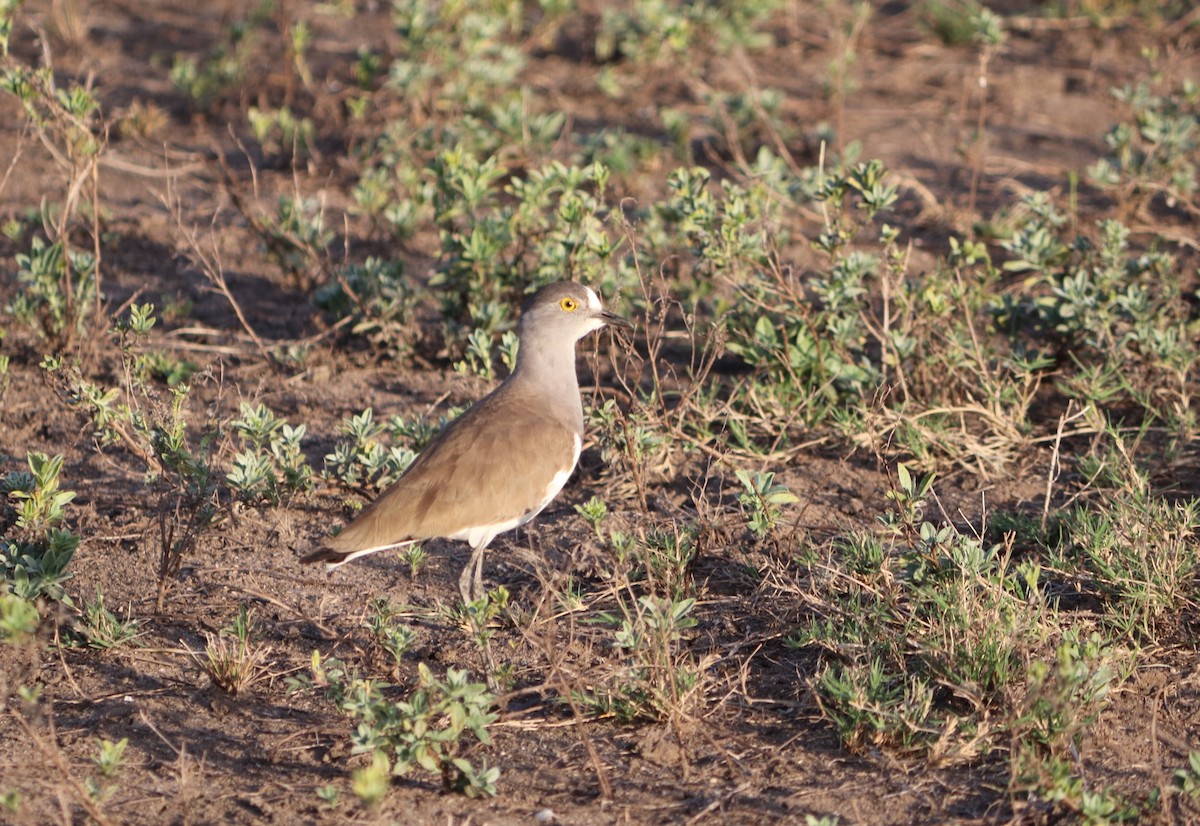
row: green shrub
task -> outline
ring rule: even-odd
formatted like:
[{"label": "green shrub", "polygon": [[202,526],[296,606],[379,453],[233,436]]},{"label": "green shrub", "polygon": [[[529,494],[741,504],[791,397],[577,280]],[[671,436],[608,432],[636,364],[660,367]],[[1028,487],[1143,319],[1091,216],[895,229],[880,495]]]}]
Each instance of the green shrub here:
[{"label": "green shrub", "polygon": [[0,493],[6,497],[0,515],[3,532],[0,536],[0,567],[3,571],[5,591],[26,600],[33,600],[43,595],[68,604],[73,604],[62,586],[72,575],[67,569],[81,538],[61,526],[66,514],[66,506],[75,496],[75,492],[60,489],[60,474],[63,462],[63,456],[48,457],[38,451],[27,454],[28,471],[11,471],[0,480]]},{"label": "green shrub", "polygon": [[485,746],[492,742],[487,727],[498,718],[488,710],[495,700],[483,684],[471,683],[466,671],[450,668],[444,681],[436,678],[424,662],[419,667],[419,684],[401,701],[388,701],[382,694],[383,684],[360,680],[353,682],[343,703],[345,709],[358,724],[353,737],[355,751],[393,756],[392,774],[403,777],[417,767],[438,776],[446,787],[470,796],[495,795],[499,769],[487,766],[486,759],[478,766],[464,756],[467,734]]}]

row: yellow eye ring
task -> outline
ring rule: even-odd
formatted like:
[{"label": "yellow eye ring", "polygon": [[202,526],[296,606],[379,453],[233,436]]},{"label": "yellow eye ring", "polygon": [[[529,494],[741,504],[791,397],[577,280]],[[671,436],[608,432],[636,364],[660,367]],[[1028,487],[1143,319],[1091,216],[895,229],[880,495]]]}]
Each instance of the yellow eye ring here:
[{"label": "yellow eye ring", "polygon": [[564,311],[571,312],[575,311],[578,307],[578,302],[574,299],[569,297],[565,297],[560,300],[559,305]]}]

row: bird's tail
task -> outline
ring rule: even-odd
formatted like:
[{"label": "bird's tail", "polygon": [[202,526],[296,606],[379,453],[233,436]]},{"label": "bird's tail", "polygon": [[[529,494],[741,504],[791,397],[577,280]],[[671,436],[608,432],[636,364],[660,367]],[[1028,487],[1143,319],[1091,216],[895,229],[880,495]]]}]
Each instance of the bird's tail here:
[{"label": "bird's tail", "polygon": [[357,555],[352,552],[340,552],[328,547],[322,547],[306,555],[300,559],[301,564],[309,564],[321,562],[326,563],[326,571],[331,571],[350,560],[350,558]]},{"label": "bird's tail", "polygon": [[407,540],[402,542],[386,545],[349,551],[340,551],[328,546],[324,546],[306,555],[299,560],[303,564],[308,564],[320,562],[325,563],[327,573],[332,571],[344,564],[357,558],[388,549],[402,547],[413,544],[414,540]]}]

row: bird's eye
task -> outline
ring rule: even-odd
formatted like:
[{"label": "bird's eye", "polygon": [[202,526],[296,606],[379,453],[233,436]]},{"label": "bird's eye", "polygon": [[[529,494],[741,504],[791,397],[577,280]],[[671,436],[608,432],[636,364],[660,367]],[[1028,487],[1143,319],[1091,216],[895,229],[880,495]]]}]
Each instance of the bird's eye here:
[{"label": "bird's eye", "polygon": [[574,299],[569,297],[565,297],[560,300],[560,306],[564,311],[571,312],[575,311],[578,307],[578,302]]}]

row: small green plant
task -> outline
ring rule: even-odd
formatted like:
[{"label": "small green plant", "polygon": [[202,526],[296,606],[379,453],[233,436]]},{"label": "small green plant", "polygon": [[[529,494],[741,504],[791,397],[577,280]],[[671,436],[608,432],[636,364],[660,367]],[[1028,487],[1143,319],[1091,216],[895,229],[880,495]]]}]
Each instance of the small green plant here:
[{"label": "small green plant", "polygon": [[[396,480],[417,456],[413,450],[395,445],[386,448],[379,438],[390,431],[388,424],[376,422],[371,408],[345,419],[338,429],[344,438],[337,442],[333,452],[325,456],[324,478],[335,479],[346,486],[380,490]],[[402,432],[406,428],[402,421],[392,432]]]},{"label": "small green plant", "polygon": [[[501,155],[477,150],[461,142],[449,149],[440,144],[436,152],[421,152],[424,179],[405,183],[405,202],[413,204],[405,215],[430,212],[440,238],[436,270],[428,284],[430,296],[438,298],[445,321],[443,334],[455,361],[463,361],[469,370],[492,371],[492,351],[505,332],[517,326],[513,308],[529,288],[565,277],[604,285],[613,283],[612,267],[615,263],[621,276],[633,280],[635,273],[614,254],[621,245],[616,228],[603,220],[609,170],[595,162],[583,168],[552,162],[530,168],[524,176],[515,176],[501,163]],[[371,194],[363,191],[365,181],[359,190],[364,199],[381,199],[383,188],[372,183]],[[512,358],[512,339],[500,348],[503,358]],[[471,334],[471,360],[463,358]]]},{"label": "small green plant", "polygon": [[317,276],[326,268],[328,249],[334,237],[333,230],[326,226],[325,205],[321,199],[286,195],[279,198],[274,215],[266,215],[251,219],[254,227],[265,248],[266,253],[298,287],[307,290],[317,281]]},{"label": "small green plant", "polygon": [[904,675],[889,668],[882,660],[876,659],[866,663],[836,664],[824,671],[816,681],[818,705],[832,723],[843,743],[854,752],[884,744],[905,753],[927,745],[938,730],[941,721],[931,715],[934,695],[932,686],[919,675]]},{"label": "small green plant", "polygon": [[635,469],[654,464],[663,457],[668,445],[663,433],[656,427],[643,406],[629,412],[623,411],[614,399],[607,399],[600,407],[588,406],[585,411],[590,429],[594,429],[601,448],[602,457],[606,463],[620,462]]},{"label": "small green plant", "polygon": [[340,803],[341,799],[341,792],[336,786],[330,784],[316,788],[316,796],[323,802],[324,806],[331,810],[336,809]]},{"label": "small green plant", "polygon": [[592,496],[587,502],[575,506],[575,511],[585,518],[596,534],[597,538],[603,541],[604,537],[601,525],[609,512],[605,501],[596,496]]},{"label": "small green plant", "polygon": [[16,255],[18,290],[6,308],[8,312],[34,329],[54,348],[63,349],[85,332],[96,308],[98,297],[98,278],[93,255],[68,249],[63,242],[48,243],[39,237],[32,239],[30,252]]},{"label": "small green plant", "polygon": [[211,463],[211,449],[220,431],[214,426],[202,435],[197,446],[190,444],[189,421],[185,408],[189,393],[188,386],[171,389],[171,402],[165,410],[160,407],[154,411],[156,422],[136,415],[133,420],[138,433],[147,441],[159,473],[150,473],[150,480],[160,491],[159,518],[159,583],[157,604],[160,611],[170,584],[178,574],[183,560],[195,546],[201,534],[211,526],[219,511],[217,473]]},{"label": "small green plant", "polygon": [[1200,207],[1194,201],[1200,178],[1195,158],[1200,141],[1200,84],[1189,78],[1176,89],[1162,92],[1146,81],[1113,90],[1113,96],[1128,108],[1128,118],[1110,129],[1104,138],[1110,154],[1096,162],[1088,171],[1091,178],[1104,187],[1116,189],[1120,198],[1136,209],[1153,197],[1161,195],[1170,206],[1183,208],[1194,217],[1200,213]]},{"label": "small green plant", "polygon": [[[462,374],[474,374],[489,380],[497,379],[495,364],[497,355],[493,352],[492,339],[483,329],[476,329],[467,336],[465,359],[454,364],[455,370]],[[508,330],[501,335],[498,348],[499,358],[508,373],[514,369],[519,341],[515,331]]]},{"label": "small green plant", "polygon": [[665,64],[684,61],[685,66],[705,55],[724,53],[736,47],[755,51],[770,42],[762,28],[769,16],[779,5],[775,2],[706,2],[677,4],[661,0],[638,0],[627,7],[605,7],[593,49],[598,60],[605,62],[623,57],[642,64]]},{"label": "small green plant", "polygon": [[41,617],[35,604],[29,600],[9,593],[0,593],[0,643],[18,645],[33,637],[41,623]]},{"label": "small green plant", "polygon": [[97,754],[92,760],[104,778],[112,777],[122,765],[125,751],[128,745],[128,738],[122,738],[121,740],[114,742],[104,739],[97,741]]},{"label": "small green plant", "polygon": [[[864,228],[880,214],[891,209],[899,197],[898,187],[881,161],[872,160],[850,166],[841,173],[824,176],[814,194],[814,199],[829,209],[825,230],[814,243],[815,249],[829,256],[833,264],[839,261],[839,255]],[[832,297],[837,294],[826,289],[826,293]],[[837,283],[828,286],[837,289]]]},{"label": "small green plant", "polygon": [[1173,772],[1174,786],[1179,792],[1187,795],[1193,799],[1200,799],[1200,751],[1190,751],[1188,757],[1188,765]]},{"label": "small green plant", "polygon": [[399,666],[405,653],[410,650],[416,639],[416,633],[409,627],[396,621],[396,609],[386,596],[372,600],[368,617],[368,624],[377,642],[391,658],[395,666]]},{"label": "small green plant", "polygon": [[410,577],[415,578],[420,572],[428,560],[428,553],[422,544],[417,543],[408,546],[401,550],[401,558],[409,569]]},{"label": "small green plant", "polygon": [[[58,78],[71,75],[49,64],[50,52],[45,53],[46,64],[35,67],[19,61],[6,47],[19,3],[0,8],[0,94],[17,99],[28,130],[38,138],[48,155],[50,171],[42,173],[42,206],[32,214],[46,235],[33,237],[29,252],[16,255],[18,288],[7,310],[31,325],[58,353],[72,348],[99,314],[101,296],[99,264],[96,255],[101,239],[100,222],[101,160],[106,152],[108,125],[90,85],[67,80],[65,86],[58,86]],[[96,246],[90,254],[75,248],[73,238],[80,232],[88,233]],[[19,147],[13,161],[21,156]]]},{"label": "small green plant", "polygon": [[1080,634],[1068,632],[1056,650],[1054,662],[1036,661],[1029,666],[1027,689],[1010,726],[1014,743],[1010,788],[1069,811],[1102,810],[1111,802],[1091,795],[1074,769],[1074,754],[1087,727],[1098,715],[1100,705],[1118,680],[1114,649],[1096,633],[1084,639]]},{"label": "small green plant", "polygon": [[973,41],[977,30],[973,17],[979,7],[976,3],[953,0],[926,0],[920,6],[922,24],[945,45],[958,47],[970,45]]},{"label": "small green plant", "polygon": [[417,336],[413,322],[418,295],[415,285],[405,276],[403,262],[369,257],[363,263],[347,263],[337,271],[333,280],[317,289],[314,294],[315,303],[336,318],[352,317],[354,321],[350,331],[365,338],[373,345],[394,357],[409,353]]},{"label": "small green plant", "polygon": [[782,516],[782,506],[797,503],[798,499],[785,485],[774,482],[774,472],[753,473],[738,468],[735,472],[736,477],[744,488],[744,492],[738,494],[738,500],[746,514],[747,524],[754,536],[761,540],[773,531]]},{"label": "small green plant", "polygon": [[347,668],[343,662],[335,658],[323,658],[319,651],[312,650],[309,674],[302,673],[284,678],[288,693],[307,693],[319,691],[341,708],[349,688],[358,678],[355,672]]},{"label": "small green plant", "polygon": [[156,351],[148,351],[139,355],[138,360],[134,366],[139,372],[139,380],[146,381],[153,379],[163,380],[170,387],[182,385],[198,372],[198,367],[195,363],[185,359],[176,359]]},{"label": "small green plant", "polygon": [[812,815],[805,815],[805,826],[839,826],[840,822],[840,817],[833,815],[818,816]]},{"label": "small green plant", "polygon": [[289,106],[261,109],[252,105],[246,113],[255,138],[266,153],[285,158],[305,158],[315,138],[315,127],[311,118],[296,115]]},{"label": "small green plant", "polygon": [[827,655],[828,662],[811,683],[819,706],[846,745],[853,749],[885,748],[903,753],[937,752],[943,759],[952,754],[966,759],[1000,740],[1009,728],[1024,726],[1011,711],[1011,698],[1022,682],[1038,676],[1025,665],[1039,656],[1059,623],[1045,599],[1040,566],[1032,560],[1014,564],[1011,543],[989,544],[948,524],[937,525],[924,518],[926,499],[932,495],[932,476],[916,477],[902,465],[898,469],[898,484],[888,495],[893,507],[881,520],[887,529],[883,534],[856,533],[838,539],[826,550],[813,552],[805,563],[823,606],[788,640],[792,646],[816,648]]},{"label": "small green plant", "polygon": [[391,764],[385,752],[376,750],[372,755],[370,764],[354,770],[351,775],[351,787],[354,794],[369,808],[373,808],[381,802],[388,790],[393,772]]},{"label": "small green plant", "polygon": [[513,35],[521,33],[520,16],[489,13],[475,6],[445,6],[432,10],[416,0],[398,0],[393,6],[393,18],[398,32],[410,46],[392,63],[387,83],[390,88],[409,94],[411,106],[428,105],[435,99],[449,109],[458,113],[484,111],[510,90],[519,88],[518,75],[525,62],[524,56],[513,41]]},{"label": "small green plant", "polygon": [[696,626],[694,597],[675,600],[644,595],[632,603],[619,597],[617,611],[601,611],[594,618],[594,623],[613,628],[612,644],[622,656],[621,665],[601,679],[591,691],[578,698],[596,713],[614,716],[625,723],[640,719],[663,720],[684,712],[696,698],[702,683],[703,670],[683,644],[684,632]]},{"label": "small green plant", "polygon": [[272,12],[273,3],[260,3],[249,16],[232,20],[227,26],[220,39],[207,54],[200,57],[194,55],[176,54],[169,72],[170,80],[175,87],[188,95],[194,106],[203,111],[210,111],[244,79],[255,44],[257,29]]},{"label": "small green plant", "polygon": [[368,681],[356,680],[345,700],[344,708],[358,724],[353,739],[356,751],[373,753],[373,772],[386,776],[390,754],[396,761],[390,772],[399,777],[419,768],[438,776],[445,787],[472,796],[495,795],[499,769],[487,766],[486,761],[476,765],[463,756],[466,748],[465,737],[468,733],[484,746],[492,743],[487,727],[498,718],[489,709],[496,699],[483,684],[470,682],[466,670],[449,669],[444,680],[437,679],[426,664],[418,665],[418,683],[402,701],[392,702],[381,696],[381,685]]},{"label": "small green plant", "polygon": [[122,766],[125,751],[128,745],[128,738],[123,738],[116,742],[103,739],[96,741],[97,753],[91,760],[100,772],[100,778],[90,775],[84,780],[84,789],[94,803],[101,804],[110,799],[120,787],[114,783],[107,783]]},{"label": "small green plant", "polygon": [[156,323],[152,305],[131,305],[129,318],[115,321],[111,335],[119,349],[122,385],[106,389],[86,379],[77,364],[65,369],[60,359],[49,359],[42,365],[55,379],[66,402],[90,416],[99,447],[120,446],[144,466],[149,490],[158,495],[155,509],[159,531],[159,578],[157,608],[161,610],[171,585],[183,562],[203,533],[211,527],[221,511],[219,475],[213,454],[220,444],[221,426],[212,420],[197,428],[189,409],[191,386],[183,383],[168,387],[166,396],[148,380],[145,356],[148,347],[147,338]]},{"label": "small green plant", "polygon": [[101,589],[97,586],[95,600],[84,599],[79,619],[74,628],[69,632],[68,641],[75,644],[103,650],[120,647],[137,638],[139,631],[139,622],[127,616],[123,620],[107,609]]},{"label": "small green plant", "polygon": [[605,577],[621,588],[627,588],[635,583],[648,589],[650,593],[674,602],[695,594],[688,570],[697,552],[697,537],[701,526],[694,522],[680,523],[674,522],[655,525],[636,534],[617,529],[600,538],[607,545],[611,558],[611,565]]},{"label": "small green plant", "polygon": [[931,492],[936,475],[931,473],[915,478],[904,461],[896,464],[897,484],[885,493],[886,498],[895,504],[882,518],[883,524],[898,535],[910,538],[919,536],[923,525],[924,507]]},{"label": "small green plant", "polygon": [[490,641],[494,634],[492,628],[495,621],[505,615],[509,609],[510,594],[507,588],[502,585],[487,591],[478,598],[456,606],[452,611],[453,615],[468,628],[474,640],[489,662],[488,680],[497,680],[496,671],[498,667],[491,663]]},{"label": "small green plant", "polygon": [[1180,627],[1183,612],[1200,598],[1195,576],[1200,570],[1200,552],[1192,538],[1200,525],[1200,500],[1169,501],[1141,489],[1118,491],[1087,507],[1075,507],[1063,514],[1060,524],[1067,541],[1054,552],[1053,564],[1065,573],[1079,572],[1109,606],[1103,617],[1106,624],[1130,638],[1154,641],[1171,637]]},{"label": "small green plant", "polygon": [[[737,238],[740,244],[723,252],[713,263],[731,260],[743,271],[738,285],[743,299],[729,316],[730,350],[754,369],[757,378],[739,390],[738,408],[751,422],[766,423],[766,431],[774,440],[781,438],[778,409],[790,411],[782,421],[813,425],[833,415],[839,401],[860,401],[867,388],[881,382],[884,365],[872,360],[868,346],[873,332],[861,313],[861,303],[872,282],[888,274],[892,259],[856,248],[856,239],[897,200],[899,190],[880,161],[871,161],[829,170],[803,183],[801,193],[821,207],[826,225],[812,246],[828,263],[803,291],[781,276],[783,264],[762,254],[760,221],[770,219],[770,213],[757,217],[748,203],[754,200],[754,193],[730,188],[723,202],[706,208],[717,215],[707,220],[732,224],[730,228],[719,227],[722,239]],[[886,250],[895,246],[895,233],[885,226],[879,230]],[[740,440],[751,443],[755,434],[739,424]],[[698,193],[692,199],[704,204],[703,195]]]},{"label": "small green plant", "polygon": [[646,532],[640,551],[640,557],[644,564],[649,584],[655,593],[669,596],[671,600],[678,602],[694,594],[694,588],[688,570],[697,553],[697,537],[700,529],[698,524],[693,522],[679,523],[673,522],[655,526]]},{"label": "small green plant", "polygon": [[241,693],[268,674],[269,670],[268,660],[271,653],[270,646],[252,641],[253,629],[248,609],[243,604],[229,627],[222,629],[216,636],[209,633],[203,659],[196,658],[217,688],[233,696]]},{"label": "small green plant", "polygon": [[73,604],[62,586],[72,575],[67,569],[81,538],[60,526],[66,515],[66,506],[75,496],[74,492],[60,489],[60,475],[63,463],[63,456],[49,457],[42,453],[32,452],[27,455],[28,472],[13,471],[0,478],[0,492],[7,500],[0,504],[0,568],[3,572],[5,591],[29,601],[44,595],[68,605]]},{"label": "small green plant", "polygon": [[252,503],[273,505],[279,503],[283,497],[311,489],[312,483],[312,471],[301,449],[301,442],[307,433],[305,425],[292,426],[261,404],[254,406],[242,402],[240,417],[229,423],[229,427],[241,438],[243,450],[234,457],[232,470],[225,476],[230,488],[243,500]]}]

